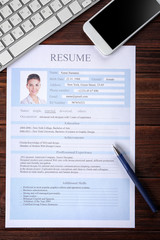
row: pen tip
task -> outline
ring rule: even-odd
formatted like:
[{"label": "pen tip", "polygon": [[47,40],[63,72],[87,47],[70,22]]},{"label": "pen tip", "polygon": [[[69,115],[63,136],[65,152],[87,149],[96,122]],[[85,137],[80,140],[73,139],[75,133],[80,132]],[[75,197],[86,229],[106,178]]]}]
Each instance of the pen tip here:
[{"label": "pen tip", "polygon": [[117,156],[118,154],[119,156],[119,152],[114,145],[112,145],[113,149]]},{"label": "pen tip", "polygon": [[115,149],[114,145],[112,144],[113,149]]},{"label": "pen tip", "polygon": [[112,147],[114,151],[117,151],[116,147],[112,144]]}]

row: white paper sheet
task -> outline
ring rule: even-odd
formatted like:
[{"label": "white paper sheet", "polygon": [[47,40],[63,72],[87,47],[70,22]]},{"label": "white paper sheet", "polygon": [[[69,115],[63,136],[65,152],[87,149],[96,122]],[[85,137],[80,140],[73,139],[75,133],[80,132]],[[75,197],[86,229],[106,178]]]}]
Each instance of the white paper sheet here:
[{"label": "white paper sheet", "polygon": [[[39,46],[8,68],[7,73],[7,130],[6,205],[6,227],[134,227],[135,209],[135,199],[134,186],[113,151],[112,144],[119,147],[124,153],[132,166],[134,166],[135,156],[135,47],[131,46],[122,47],[113,54],[107,57],[101,56],[93,46],[57,46],[53,45],[45,46]],[[33,88],[26,86],[28,76],[33,73],[40,75],[41,85],[38,93],[34,93],[40,99],[40,104],[34,104],[33,99],[28,100],[29,95],[33,95]]]}]

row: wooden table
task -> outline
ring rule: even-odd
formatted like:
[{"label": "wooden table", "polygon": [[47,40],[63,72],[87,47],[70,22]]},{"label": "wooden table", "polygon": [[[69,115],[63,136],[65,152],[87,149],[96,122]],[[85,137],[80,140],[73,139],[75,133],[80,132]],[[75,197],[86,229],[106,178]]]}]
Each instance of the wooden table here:
[{"label": "wooden table", "polygon": [[[138,176],[145,188],[147,190],[157,206],[160,206],[160,14],[142,30],[131,39],[126,45],[136,45],[136,169],[135,169]],[[136,189],[136,194],[135,209],[136,207],[135,222],[136,226],[135,229],[51,229],[5,229],[5,184],[6,148],[6,70],[0,73],[0,240],[51,240],[49,239],[58,240],[78,240],[82,239],[85,240],[93,239],[99,240],[108,239],[110,240],[115,239],[119,240],[123,239],[150,240],[160,239],[160,212],[156,214],[153,214],[137,190]],[[92,44],[82,30],[83,23],[105,5],[110,1],[108,0],[103,0],[75,20],[57,33],[46,40],[42,44],[67,44],[71,45],[76,44],[83,45]]]}]

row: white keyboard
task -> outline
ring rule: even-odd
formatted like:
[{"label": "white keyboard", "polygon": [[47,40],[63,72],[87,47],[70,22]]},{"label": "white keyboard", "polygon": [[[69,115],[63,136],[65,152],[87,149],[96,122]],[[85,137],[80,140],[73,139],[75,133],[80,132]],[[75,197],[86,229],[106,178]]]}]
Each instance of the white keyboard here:
[{"label": "white keyboard", "polygon": [[24,54],[30,49],[37,45],[71,21],[100,0],[0,0],[0,71],[1,71],[14,61]]}]

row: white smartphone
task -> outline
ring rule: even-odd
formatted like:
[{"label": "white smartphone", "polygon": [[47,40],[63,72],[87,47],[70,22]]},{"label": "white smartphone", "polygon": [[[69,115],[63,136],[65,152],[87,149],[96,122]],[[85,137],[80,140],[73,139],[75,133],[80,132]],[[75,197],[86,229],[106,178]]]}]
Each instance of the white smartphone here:
[{"label": "white smartphone", "polygon": [[160,13],[160,0],[112,0],[111,2],[85,23],[83,27],[84,31],[100,51],[103,55],[108,55],[110,54],[123,44],[131,37],[151,20]]}]

